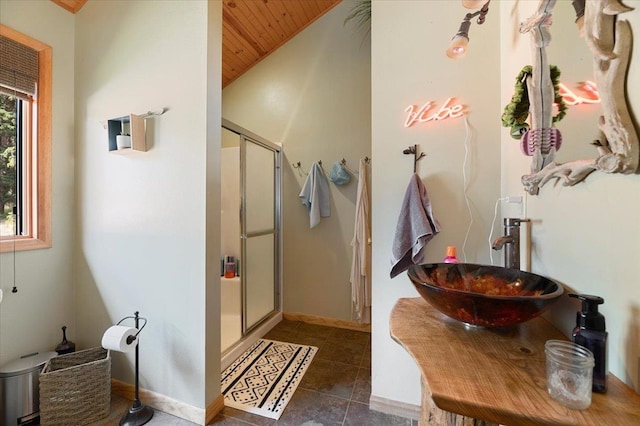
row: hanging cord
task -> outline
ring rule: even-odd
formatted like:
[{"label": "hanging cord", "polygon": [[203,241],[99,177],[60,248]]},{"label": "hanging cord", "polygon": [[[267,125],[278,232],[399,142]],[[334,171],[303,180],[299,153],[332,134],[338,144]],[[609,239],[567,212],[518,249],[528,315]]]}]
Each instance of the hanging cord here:
[{"label": "hanging cord", "polygon": [[463,192],[468,213],[470,218],[469,222],[463,243],[462,248],[463,257],[465,262],[467,262],[466,247],[467,243],[474,220],[469,197],[467,192],[468,188],[467,174],[466,172],[471,140],[471,133],[469,124],[468,119],[466,115],[464,115],[465,131],[466,129],[465,141],[464,145],[465,149],[465,153],[462,170],[463,180]]}]

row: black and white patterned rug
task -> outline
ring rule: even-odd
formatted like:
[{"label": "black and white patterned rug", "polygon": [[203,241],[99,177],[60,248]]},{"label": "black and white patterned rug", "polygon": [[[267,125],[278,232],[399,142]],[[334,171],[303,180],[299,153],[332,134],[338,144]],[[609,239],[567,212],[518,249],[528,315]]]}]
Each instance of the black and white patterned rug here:
[{"label": "black and white patterned rug", "polygon": [[230,407],[278,420],[314,357],[317,351],[317,347],[260,339],[227,368],[223,372],[221,376],[221,388],[224,395],[225,405]]}]

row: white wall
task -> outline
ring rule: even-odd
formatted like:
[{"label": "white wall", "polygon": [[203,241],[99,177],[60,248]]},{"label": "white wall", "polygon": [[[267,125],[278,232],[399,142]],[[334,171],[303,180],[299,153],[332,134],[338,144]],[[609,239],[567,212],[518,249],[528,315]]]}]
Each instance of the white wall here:
[{"label": "white wall", "polygon": [[20,252],[15,255],[15,274],[18,293],[10,293],[14,280],[14,256],[12,252],[0,255],[0,287],[4,292],[4,300],[0,306],[0,365],[26,354],[36,351],[52,351],[62,339],[61,326],[68,325],[68,339],[75,341],[78,334],[74,312],[72,253],[74,230],[74,40],[74,16],[51,2],[1,1],[0,6],[0,22],[14,29],[51,46],[53,50],[52,163],[53,194],[52,209],[53,248],[48,249]]},{"label": "white wall", "polygon": [[[91,1],[76,16],[76,103],[77,139],[76,152],[78,216],[76,224],[78,232],[76,258],[76,306],[79,331],[78,343],[85,347],[99,345],[102,333],[110,325],[137,310],[150,321],[140,338],[140,386],[203,409],[219,392],[219,210],[207,220],[206,209],[219,203],[220,98],[220,3],[201,1],[125,2]],[[147,121],[147,151],[120,155],[107,152],[107,134],[100,121],[132,113],[139,113],[168,107],[166,114]],[[133,354],[114,353],[112,377],[133,384]]]},{"label": "white wall", "polygon": [[[350,243],[353,236],[357,182],[355,178],[347,185],[338,187],[331,183],[331,217],[322,220],[317,227],[309,230],[309,216],[298,197],[305,178],[291,164],[300,161],[306,173],[314,161],[322,160],[324,170],[328,173],[333,163],[345,158],[349,167],[357,170],[359,159],[370,155],[371,124],[370,99],[370,40],[343,22],[354,2],[345,1],[330,11],[223,90],[223,117],[273,142],[281,142],[284,148],[283,191],[284,311],[347,320],[356,319],[352,315],[349,277],[352,253]],[[385,159],[373,157],[373,163],[384,167]]]},{"label": "white wall", "polygon": [[[206,179],[205,195],[206,199],[204,214],[206,231],[205,236],[206,240],[205,249],[206,279],[204,316],[205,338],[205,395],[204,403],[207,408],[221,396],[220,383],[221,339],[220,333],[221,311],[219,270],[220,248],[220,214],[221,166],[220,162],[221,138],[221,110],[222,14],[222,2],[218,0],[207,0],[206,69]],[[212,414],[210,409],[205,415]]]},{"label": "white wall", "polygon": [[[609,334],[609,371],[640,392],[640,291],[638,285],[640,278],[636,265],[640,256],[640,224],[637,217],[640,210],[640,177],[636,175],[625,176],[594,173],[584,182],[572,187],[549,183],[541,189],[539,195],[527,197],[527,212],[532,221],[532,270],[560,281],[578,292],[599,295],[606,300],[599,310],[605,315]],[[503,78],[503,101],[510,99],[513,88],[508,77],[516,73],[530,59],[529,36],[513,36],[513,42],[502,45],[502,57],[510,71],[509,75]],[[520,176],[528,172],[528,160],[512,147],[513,141],[503,132],[503,165],[511,165],[504,169],[502,185],[504,192],[519,186]],[[636,115],[640,109],[640,47],[637,42],[637,30],[627,80],[627,100]],[[593,121],[584,121],[573,126],[567,125],[563,119],[558,126],[563,132],[564,143],[559,155],[563,155],[565,144],[587,144],[598,136]],[[514,17],[527,17],[535,6],[535,2],[510,2],[501,3],[504,21],[502,30],[516,35]],[[581,306],[568,298],[557,305],[552,317],[560,329],[569,336],[575,323],[575,313]],[[624,2],[636,10],[620,16],[630,22],[632,30],[640,27],[640,0]],[[559,10],[554,15],[554,27],[561,24],[566,27],[562,37],[553,38],[552,43],[563,44],[566,32],[575,32],[572,20],[558,20]],[[581,109],[571,108],[566,116],[585,114]],[[584,127],[591,129],[592,134],[583,136]],[[559,2],[555,9],[562,7],[572,8]],[[571,52],[571,46],[565,46],[564,52]],[[591,155],[596,156],[592,148]]]},{"label": "white wall", "polygon": [[412,157],[403,155],[402,150],[416,143],[427,156],[418,163],[418,172],[429,193],[436,218],[440,221],[443,230],[427,246],[424,262],[442,261],[447,245],[457,245],[460,258],[464,258],[462,246],[470,219],[464,196],[463,171],[466,137],[465,122],[461,118],[420,124],[404,129],[405,109],[408,105],[436,101],[439,107],[448,97],[454,97],[465,106],[470,127],[469,152],[467,163],[467,191],[473,216],[473,223],[466,247],[467,262],[488,263],[489,257],[486,240],[493,215],[494,202],[499,197],[500,177],[500,132],[499,17],[496,9],[492,10],[483,26],[472,25],[470,51],[464,59],[456,61],[447,58],[445,52],[466,11],[457,1],[417,1],[375,0],[373,4],[372,49],[372,153],[376,165],[373,169],[373,323],[372,346],[372,398],[382,398],[416,405],[420,404],[419,372],[409,354],[390,338],[388,324],[390,311],[399,298],[419,296],[404,273],[393,279],[389,278],[392,242],[403,196],[412,173]]}]

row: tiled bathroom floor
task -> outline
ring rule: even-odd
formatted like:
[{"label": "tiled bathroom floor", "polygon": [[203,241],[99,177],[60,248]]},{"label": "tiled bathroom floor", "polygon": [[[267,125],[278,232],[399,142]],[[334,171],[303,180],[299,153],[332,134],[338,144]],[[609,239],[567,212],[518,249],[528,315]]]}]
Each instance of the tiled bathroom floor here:
[{"label": "tiled bathroom floor", "polygon": [[[283,414],[278,421],[226,407],[213,421],[212,425],[235,426],[299,425],[310,426],[346,425],[371,426],[416,426],[417,421],[369,410],[368,405],[371,387],[371,345],[370,334],[366,333],[293,321],[283,320],[263,338],[309,345],[318,347],[318,352]],[[130,402],[117,397],[112,397],[112,416],[98,424],[102,426],[116,425],[121,414],[127,409]],[[185,426],[193,424],[158,411],[149,424]]]}]

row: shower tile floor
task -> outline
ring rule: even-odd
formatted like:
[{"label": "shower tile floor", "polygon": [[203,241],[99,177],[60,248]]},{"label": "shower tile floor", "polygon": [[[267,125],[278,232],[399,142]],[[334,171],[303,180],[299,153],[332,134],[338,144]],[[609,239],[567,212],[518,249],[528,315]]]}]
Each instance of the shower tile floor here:
[{"label": "shower tile floor", "polygon": [[[210,423],[214,425],[237,426],[298,425],[311,426],[345,425],[371,426],[416,426],[418,421],[369,410],[368,404],[371,386],[371,343],[370,334],[361,332],[294,321],[284,320],[263,337],[267,339],[310,345],[318,347],[318,352],[291,400],[279,420],[275,420],[227,407]],[[117,425],[120,417],[129,406],[130,402],[113,395],[111,416],[97,424],[101,426]],[[149,425],[194,425],[191,422],[157,411]]]}]

